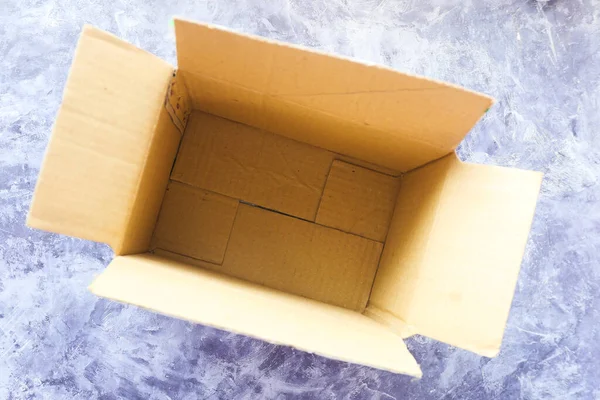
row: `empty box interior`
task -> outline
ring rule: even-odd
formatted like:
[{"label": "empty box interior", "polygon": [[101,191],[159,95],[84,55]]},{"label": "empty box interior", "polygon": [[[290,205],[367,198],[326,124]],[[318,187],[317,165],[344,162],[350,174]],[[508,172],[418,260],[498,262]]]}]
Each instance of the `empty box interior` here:
[{"label": "empty box interior", "polygon": [[174,165],[153,236],[151,251],[158,249],[207,262],[212,270],[280,290],[362,312],[365,308],[381,255],[399,188],[400,178],[340,160],[336,153],[195,110],[189,118]]},{"label": "empty box interior", "polygon": [[491,357],[498,352],[542,176],[535,172],[464,163],[457,159],[453,150],[492,103],[488,97],[450,85],[363,63],[176,19],[178,70],[160,59],[98,29],[86,26],[79,43],[28,218],[29,226],[110,244],[117,256],[90,288],[101,296],[146,307],[156,311],[351,362],[418,376],[421,371],[400,338],[417,332]]}]

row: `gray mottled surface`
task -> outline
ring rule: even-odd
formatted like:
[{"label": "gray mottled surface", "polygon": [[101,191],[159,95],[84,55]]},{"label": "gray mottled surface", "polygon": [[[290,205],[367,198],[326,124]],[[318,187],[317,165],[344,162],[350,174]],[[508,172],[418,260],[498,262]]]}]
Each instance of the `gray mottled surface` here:
[{"label": "gray mottled surface", "polygon": [[[600,2],[585,0],[535,2],[526,0],[454,1],[333,0],[299,1],[126,1],[122,0],[64,1],[0,0],[0,399],[198,399],[288,399],[600,399],[600,205]],[[174,42],[169,20],[172,14],[222,24],[232,28],[352,56],[459,84],[494,95],[499,101],[460,146],[459,154],[465,160],[545,171],[546,175],[500,356],[491,360],[420,337],[408,340],[409,347],[425,371],[420,381],[367,368],[333,361],[102,300],[85,291],[86,285],[112,258],[106,246],[27,229],[23,223],[82,23],[93,23],[175,63]]]}]

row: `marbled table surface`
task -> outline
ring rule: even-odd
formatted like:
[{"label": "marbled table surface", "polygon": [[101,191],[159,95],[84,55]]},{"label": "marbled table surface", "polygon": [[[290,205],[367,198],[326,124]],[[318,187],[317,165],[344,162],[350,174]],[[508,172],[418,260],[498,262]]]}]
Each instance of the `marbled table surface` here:
[{"label": "marbled table surface", "polygon": [[[529,1],[525,0],[456,1],[374,0],[173,1],[109,0],[0,0],[0,399],[574,399],[600,399],[600,63],[600,2],[596,0]],[[494,96],[498,101],[462,143],[458,152],[463,160],[544,171],[545,178],[500,355],[492,360],[418,336],[406,341],[422,367],[425,376],[419,380],[334,361],[96,298],[85,288],[113,257],[107,246],[28,229],[23,225],[81,26],[91,23],[175,63],[174,35],[169,22],[173,14],[383,64],[404,71],[456,83]]]}]

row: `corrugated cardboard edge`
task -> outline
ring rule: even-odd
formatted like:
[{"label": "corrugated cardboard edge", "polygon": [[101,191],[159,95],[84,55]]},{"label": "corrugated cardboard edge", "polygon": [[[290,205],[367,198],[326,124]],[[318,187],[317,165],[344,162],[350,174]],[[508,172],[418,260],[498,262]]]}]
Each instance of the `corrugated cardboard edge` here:
[{"label": "corrugated cardboard edge", "polygon": [[192,111],[191,102],[189,98],[183,77],[179,74],[177,70],[174,70],[172,78],[168,88],[165,100],[165,107],[172,121],[181,133],[182,135],[184,133],[189,117]]}]

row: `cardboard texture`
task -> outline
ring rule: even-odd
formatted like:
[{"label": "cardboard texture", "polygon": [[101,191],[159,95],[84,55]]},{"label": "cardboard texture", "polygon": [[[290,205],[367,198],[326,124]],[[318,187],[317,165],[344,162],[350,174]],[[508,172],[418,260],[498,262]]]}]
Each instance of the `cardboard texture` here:
[{"label": "cardboard texture", "polygon": [[200,112],[194,112],[187,127],[172,175],[172,179],[304,219],[314,221],[321,195],[333,157],[331,152],[317,148],[235,122]]},{"label": "cardboard texture", "polygon": [[492,103],[492,98],[451,85],[400,73],[383,67],[364,64],[290,45],[231,32],[218,27],[203,25],[175,19],[178,65],[183,74],[195,108],[339,153],[347,155],[395,170],[406,171],[447,154],[453,150]]},{"label": "cardboard texture", "polygon": [[394,208],[399,187],[400,179],[350,164],[336,160],[333,163],[324,189],[316,219],[317,223],[335,228],[381,242],[385,240]]},{"label": "cardboard texture", "polygon": [[369,309],[385,311],[413,327],[415,332],[488,356],[495,356],[499,350],[542,178],[542,173],[507,168],[463,163],[452,155],[404,175],[390,230],[369,303]]},{"label": "cardboard texture", "polygon": [[336,153],[334,157],[336,161],[337,160],[361,167],[384,174],[396,177],[399,177],[402,173],[401,171],[388,168],[362,160],[342,154]]},{"label": "cardboard texture", "polygon": [[179,20],[175,22],[179,69],[96,28],[84,27],[27,220],[29,226],[110,244],[117,256],[89,288],[96,294],[163,313],[345,361],[420,377],[421,371],[401,339],[416,332],[491,357],[498,352],[541,181],[540,173],[459,162],[452,151],[493,101],[486,96],[443,83],[210,26]]},{"label": "cardboard texture", "polygon": [[[163,125],[158,123],[162,114],[166,89],[169,85],[173,69],[169,64],[105,32],[86,26],[80,38],[50,142],[37,184],[27,223],[32,227],[110,244],[116,253],[120,253],[123,242],[129,240],[126,236],[133,207],[141,183],[149,152],[155,138],[170,134],[162,131]],[[137,218],[146,218],[153,223],[154,209]],[[157,184],[152,190],[162,195],[161,185]],[[160,200],[152,203],[158,213]],[[149,242],[151,231],[146,235]]]},{"label": "cardboard texture", "polygon": [[147,251],[169,179],[170,168],[176,156],[181,136],[169,117],[167,109],[162,107],[155,130],[155,134],[149,149],[144,168],[141,175],[137,193],[134,199],[126,230],[120,245],[112,247],[117,254],[132,254]]},{"label": "cardboard texture", "polygon": [[165,108],[172,122],[182,134],[185,130],[187,123],[192,111],[192,105],[183,78],[175,71],[170,83],[165,100]]},{"label": "cardboard texture", "polygon": [[187,255],[210,262],[220,264],[223,260],[238,207],[238,200],[175,182],[171,182],[166,193],[154,234],[153,247]]},{"label": "cardboard texture", "polygon": [[204,261],[183,255],[178,253],[174,253],[169,251],[157,248],[152,251],[152,254],[163,258],[167,258],[171,260],[193,266],[201,267],[202,268],[211,271],[219,272],[221,265]]},{"label": "cardboard texture", "polygon": [[249,281],[328,303],[360,311],[365,307],[383,247],[380,243],[333,229],[250,206],[241,204],[236,218],[223,264],[223,272]]},{"label": "cardboard texture", "polygon": [[401,340],[383,326],[360,314],[352,311],[270,289],[151,255],[132,255],[115,258],[103,273],[90,285],[90,290],[97,295],[123,302],[135,304],[154,311],[265,340],[272,343],[289,345],[335,359],[416,376],[421,376],[420,368]]}]

